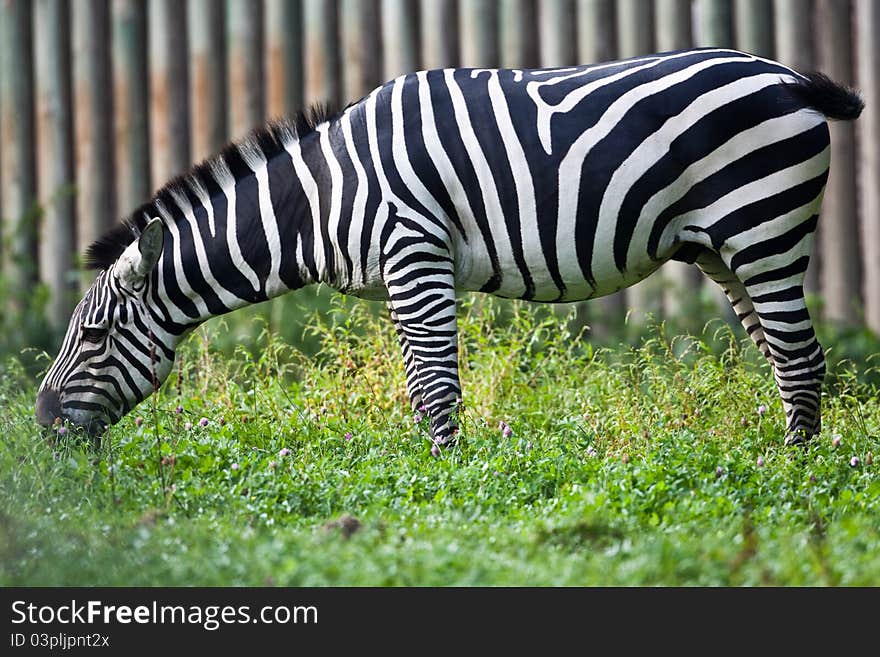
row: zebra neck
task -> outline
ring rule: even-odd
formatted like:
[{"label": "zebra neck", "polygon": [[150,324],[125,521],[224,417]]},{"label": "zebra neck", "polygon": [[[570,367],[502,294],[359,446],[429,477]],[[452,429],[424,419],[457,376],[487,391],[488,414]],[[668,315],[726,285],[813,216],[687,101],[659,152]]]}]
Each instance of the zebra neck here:
[{"label": "zebra neck", "polygon": [[214,160],[209,175],[186,179],[184,187],[172,188],[154,204],[165,225],[163,254],[154,276],[152,297],[156,318],[164,321],[174,333],[183,333],[211,318],[250,304],[261,302],[312,283],[325,282],[335,285],[339,279],[334,267],[336,248],[327,236],[326,223],[321,220],[322,208],[329,208],[329,189],[322,189],[316,170],[321,147],[316,133],[301,141],[291,138],[283,143],[284,148],[268,157],[257,143],[242,143]]}]

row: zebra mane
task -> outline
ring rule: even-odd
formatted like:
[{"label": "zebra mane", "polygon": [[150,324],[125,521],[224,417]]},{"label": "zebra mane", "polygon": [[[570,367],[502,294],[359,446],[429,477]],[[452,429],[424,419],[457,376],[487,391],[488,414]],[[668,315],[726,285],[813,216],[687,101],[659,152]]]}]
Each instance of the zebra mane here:
[{"label": "zebra mane", "polygon": [[175,196],[185,195],[191,180],[200,185],[205,180],[217,180],[217,170],[228,170],[236,182],[254,172],[247,164],[258,148],[268,161],[285,150],[284,143],[294,139],[300,140],[314,132],[319,125],[337,118],[344,111],[319,102],[297,113],[294,117],[270,121],[241,140],[227,144],[219,153],[195,165],[186,173],[172,178],[155,193],[152,199],[139,207],[119,223],[108,230],[85,250],[84,264],[86,268],[99,270],[108,269],[139,236],[151,217],[162,217],[158,207],[171,208],[178,207],[174,200]]}]

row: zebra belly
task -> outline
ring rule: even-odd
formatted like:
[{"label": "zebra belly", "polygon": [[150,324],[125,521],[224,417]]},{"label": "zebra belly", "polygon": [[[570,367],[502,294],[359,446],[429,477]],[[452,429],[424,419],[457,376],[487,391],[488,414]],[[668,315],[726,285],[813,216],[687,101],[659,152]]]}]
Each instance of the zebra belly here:
[{"label": "zebra belly", "polygon": [[[527,274],[533,285],[533,295],[527,295],[523,271],[515,259],[508,254],[498,253],[498,277],[492,267],[490,258],[483,245],[476,240],[468,244],[461,243],[456,246],[456,284],[458,289],[465,291],[487,291],[487,285],[494,278],[498,280],[497,288],[488,290],[494,295],[509,298],[549,302],[573,302],[605,296],[635,284],[658,270],[675,252],[674,238],[664,236],[657,259],[649,257],[646,248],[637,250],[638,255],[630,258],[625,271],[621,272],[613,261],[613,234],[603,239],[599,234],[593,246],[593,278],[589,282],[585,277],[580,263],[576,258],[558,259],[557,264],[561,290],[544,259],[537,262],[529,260],[525,262]],[[569,239],[574,242],[574,234]]]},{"label": "zebra belly", "polygon": [[365,300],[374,301],[389,301],[389,294],[386,285],[375,285],[373,286],[365,287],[354,289],[339,290],[343,293]]}]

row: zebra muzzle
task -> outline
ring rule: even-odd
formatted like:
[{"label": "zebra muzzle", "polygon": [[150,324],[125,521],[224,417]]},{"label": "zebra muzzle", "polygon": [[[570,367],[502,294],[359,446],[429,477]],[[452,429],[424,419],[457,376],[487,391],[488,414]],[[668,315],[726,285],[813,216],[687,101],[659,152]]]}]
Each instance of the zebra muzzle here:
[{"label": "zebra muzzle", "polygon": [[56,419],[62,417],[61,402],[60,395],[55,391],[51,389],[44,389],[39,392],[36,403],[35,410],[36,421],[42,426],[47,427],[52,426]]}]

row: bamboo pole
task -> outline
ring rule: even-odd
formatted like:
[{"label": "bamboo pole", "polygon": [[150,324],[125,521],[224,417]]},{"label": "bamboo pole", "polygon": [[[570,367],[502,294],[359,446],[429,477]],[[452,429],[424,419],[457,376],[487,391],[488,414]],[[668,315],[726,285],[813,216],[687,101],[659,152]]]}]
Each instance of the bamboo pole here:
[{"label": "bamboo pole", "polygon": [[578,36],[578,51],[580,63],[584,64],[597,63],[613,59],[617,54],[615,4],[612,0],[578,0],[577,12]]},{"label": "bamboo pole", "polygon": [[335,106],[340,103],[341,91],[339,47],[339,18],[336,2],[321,0],[304,0],[305,58],[305,87],[307,104],[323,103]]},{"label": "bamboo pole", "polygon": [[161,187],[172,177],[187,170],[190,162],[189,133],[188,82],[186,24],[186,7],[175,0],[152,0],[149,4],[149,38],[151,115],[150,119],[153,183],[155,187]]},{"label": "bamboo pole", "polygon": [[391,46],[383,50],[384,61],[383,76],[384,80],[390,80],[404,74],[418,70],[420,65],[419,50],[419,5],[415,0],[381,0],[382,42]]},{"label": "bamboo pole", "polygon": [[152,191],[150,183],[149,116],[147,54],[147,10],[145,0],[112,0],[113,89],[113,95],[117,179],[118,211],[124,216],[146,201]]},{"label": "bamboo pole", "polygon": [[[500,64],[506,68],[536,68],[540,66],[539,39],[536,27],[538,23],[538,7],[535,0],[501,0],[499,7]],[[572,59],[577,59],[577,42],[575,38],[571,44]],[[570,15],[568,19],[575,36],[577,25]]]},{"label": "bamboo pole", "polygon": [[110,13],[108,0],[83,0],[72,3],[74,80],[73,87],[75,130],[75,158],[77,190],[77,246],[80,253],[116,222],[115,207],[115,176],[113,138],[113,103],[110,60]]},{"label": "bamboo pole", "polygon": [[228,98],[227,89],[225,21],[224,4],[215,0],[189,0],[188,6],[189,94],[191,117],[192,156],[193,161],[200,161],[219,151],[228,140]]},{"label": "bamboo pole", "polygon": [[270,117],[291,116],[303,107],[303,59],[302,4],[301,0],[265,0],[265,23],[264,32],[266,43],[265,59],[267,112]]},{"label": "bamboo pole", "polygon": [[228,87],[229,105],[229,133],[232,140],[240,139],[265,122],[265,115],[263,64],[263,21],[261,0],[227,0]]},{"label": "bamboo pole", "polygon": [[872,0],[855,0],[856,72],[856,80],[865,102],[865,108],[856,126],[860,163],[858,174],[859,190],[860,230],[862,250],[863,274],[862,282],[866,325],[880,335],[880,150],[877,146],[880,142],[880,47],[876,37],[880,32],[880,4]]},{"label": "bamboo pole", "polygon": [[2,161],[0,165],[3,191],[2,206],[2,274],[9,294],[7,311],[22,311],[26,306],[29,292],[37,275],[35,267],[37,205],[35,201],[36,188],[34,155],[32,147],[34,137],[31,4],[28,0],[11,0],[0,4],[0,134],[2,138]]},{"label": "bamboo pole", "polygon": [[[856,310],[861,307],[860,292],[859,233],[857,203],[855,148],[855,125],[851,122],[830,121],[829,126],[831,133],[831,167],[823,202],[821,228],[822,266],[819,273],[825,318],[838,322],[852,324],[857,322]],[[850,32],[852,9],[850,0],[820,0],[816,3],[817,53],[818,67],[835,81],[847,85],[853,84],[853,67]]]},{"label": "bamboo pole", "polygon": [[544,0],[539,7],[539,22],[540,36],[539,40],[540,58],[540,66],[545,67],[563,67],[577,64],[577,41],[574,0]]},{"label": "bamboo pole", "polygon": [[498,27],[498,4],[492,0],[459,0],[459,21],[461,66],[471,68],[494,68],[498,66],[499,56]]},{"label": "bamboo pole", "polygon": [[378,85],[384,82],[385,76],[382,70],[382,48],[383,40],[379,0],[343,0],[340,7],[343,54],[342,74],[343,78],[343,95],[347,103],[361,98]]},{"label": "bamboo pole", "polygon": [[772,0],[735,0],[734,8],[736,47],[741,50],[769,58],[773,57],[774,51],[773,24],[773,5]]},{"label": "bamboo pole", "polygon": [[74,178],[71,119],[72,115],[70,54],[69,9],[67,0],[37,0],[34,5],[36,87],[36,139],[38,198],[43,211],[39,234],[39,264],[40,280],[50,290],[46,318],[55,330],[65,327],[72,308],[73,256],[75,252]]}]

